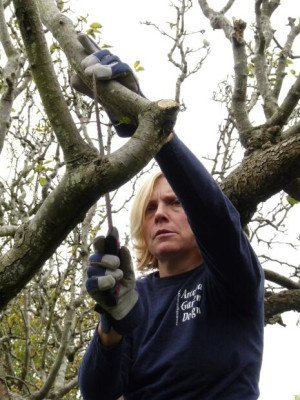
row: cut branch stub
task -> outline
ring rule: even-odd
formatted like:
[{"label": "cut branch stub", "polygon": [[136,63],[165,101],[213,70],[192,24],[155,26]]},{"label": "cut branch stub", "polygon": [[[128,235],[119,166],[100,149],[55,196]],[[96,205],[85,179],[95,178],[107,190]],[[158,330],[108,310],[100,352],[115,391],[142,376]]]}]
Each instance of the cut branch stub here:
[{"label": "cut branch stub", "polygon": [[234,29],[234,31],[232,35],[232,37],[235,42],[235,43],[240,44],[244,43],[244,31],[247,25],[243,20],[238,19],[234,19],[233,25]]},{"label": "cut branch stub", "polygon": [[166,135],[172,132],[173,129],[175,124],[177,115],[179,110],[179,104],[172,100],[161,100],[157,102],[158,109],[159,108],[162,112],[163,126],[163,135]]}]

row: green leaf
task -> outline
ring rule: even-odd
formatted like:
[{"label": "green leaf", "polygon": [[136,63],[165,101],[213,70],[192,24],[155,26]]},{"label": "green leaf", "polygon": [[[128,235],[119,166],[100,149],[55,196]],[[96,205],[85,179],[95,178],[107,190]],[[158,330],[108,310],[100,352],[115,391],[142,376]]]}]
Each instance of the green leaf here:
[{"label": "green leaf", "polygon": [[90,27],[95,30],[95,29],[102,28],[102,25],[99,23],[96,22],[91,24],[90,23]]},{"label": "green leaf", "polygon": [[86,32],[86,34],[90,36],[95,39],[95,37],[94,30],[92,29],[87,29]]},{"label": "green leaf", "polygon": [[132,122],[130,118],[128,117],[122,117],[119,122],[119,124],[130,124]]},{"label": "green leaf", "polygon": [[290,196],[287,196],[286,198],[289,204],[294,205],[298,204],[300,202]]},{"label": "green leaf", "polygon": [[39,161],[35,167],[35,172],[42,172],[44,169],[45,171],[45,169],[42,163],[40,162]]},{"label": "green leaf", "polygon": [[46,178],[42,177],[40,177],[39,180],[39,182],[41,186],[45,186],[45,185],[47,182]]},{"label": "green leaf", "polygon": [[50,52],[52,55],[55,51],[60,49],[60,47],[58,43],[57,42],[53,42],[50,47]]},{"label": "green leaf", "polygon": [[292,75],[295,75],[296,73],[297,72],[293,69],[290,70],[290,71]]},{"label": "green leaf", "polygon": [[81,20],[86,23],[88,22],[86,17],[81,16],[77,18],[80,20]]},{"label": "green leaf", "polygon": [[59,0],[59,9],[61,12],[64,8],[64,1],[63,0]]},{"label": "green leaf", "polygon": [[144,68],[140,65],[140,61],[136,61],[134,64],[134,68],[135,72],[145,71],[144,70]]}]

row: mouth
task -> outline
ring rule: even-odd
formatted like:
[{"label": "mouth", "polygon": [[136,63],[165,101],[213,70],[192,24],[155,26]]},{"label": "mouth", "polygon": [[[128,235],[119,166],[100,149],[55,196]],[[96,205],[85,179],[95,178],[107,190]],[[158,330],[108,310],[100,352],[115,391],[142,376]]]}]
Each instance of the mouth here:
[{"label": "mouth", "polygon": [[158,237],[159,236],[170,234],[174,233],[173,232],[165,229],[160,229],[162,230],[159,230],[155,233],[154,238]]}]

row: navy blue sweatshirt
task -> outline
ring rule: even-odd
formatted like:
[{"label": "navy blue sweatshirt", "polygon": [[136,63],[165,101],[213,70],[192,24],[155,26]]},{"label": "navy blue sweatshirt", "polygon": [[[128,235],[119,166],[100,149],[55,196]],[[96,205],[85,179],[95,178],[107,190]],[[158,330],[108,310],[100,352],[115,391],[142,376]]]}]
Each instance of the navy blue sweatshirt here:
[{"label": "navy blue sweatshirt", "polygon": [[238,213],[200,162],[176,136],[159,151],[156,159],[163,173],[182,204],[201,251],[204,261],[198,268],[185,273],[160,279],[157,272],[137,281],[137,287],[145,312],[140,325],[113,349],[105,349],[100,343],[96,332],[85,354],[80,368],[79,383],[84,400],[116,400],[122,393],[126,400],[253,400],[259,397],[258,384],[262,358],[263,342],[263,307],[264,297],[262,269],[241,227]]}]

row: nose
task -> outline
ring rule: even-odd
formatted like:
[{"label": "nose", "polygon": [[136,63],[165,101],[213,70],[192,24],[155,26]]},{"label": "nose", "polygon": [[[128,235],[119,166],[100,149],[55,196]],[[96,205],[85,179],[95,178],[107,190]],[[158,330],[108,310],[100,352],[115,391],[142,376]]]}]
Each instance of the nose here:
[{"label": "nose", "polygon": [[158,223],[162,221],[168,221],[168,217],[166,205],[162,203],[159,203],[157,206],[155,213],[154,219],[155,223]]}]

